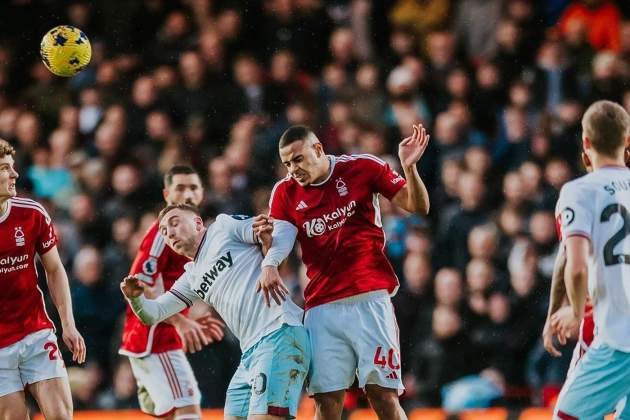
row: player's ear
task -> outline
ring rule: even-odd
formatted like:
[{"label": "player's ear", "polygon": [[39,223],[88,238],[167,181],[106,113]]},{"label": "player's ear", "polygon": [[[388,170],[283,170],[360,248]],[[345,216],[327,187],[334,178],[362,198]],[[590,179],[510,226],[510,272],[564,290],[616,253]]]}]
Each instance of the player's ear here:
[{"label": "player's ear", "polygon": [[169,192],[167,188],[164,188],[162,191],[164,200],[167,202],[168,202],[168,198]]},{"label": "player's ear", "polygon": [[197,231],[198,232],[199,232],[203,229],[204,225],[203,220],[200,216],[195,216],[195,227]]},{"label": "player's ear", "polygon": [[630,162],[630,148],[626,148],[624,151],[624,161],[626,164],[627,166]]}]

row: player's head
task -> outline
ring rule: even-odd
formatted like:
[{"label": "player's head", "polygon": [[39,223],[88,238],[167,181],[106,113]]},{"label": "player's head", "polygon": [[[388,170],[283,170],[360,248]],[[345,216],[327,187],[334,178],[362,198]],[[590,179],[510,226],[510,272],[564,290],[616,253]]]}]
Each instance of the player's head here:
[{"label": "player's head", "polygon": [[176,252],[183,255],[194,255],[198,244],[198,237],[204,230],[204,224],[197,207],[187,204],[179,203],[181,204],[169,204],[161,211],[158,217],[159,227],[160,234],[164,237],[167,244]]},{"label": "player's head", "polygon": [[296,125],[287,129],[282,135],[279,141],[279,152],[281,160],[287,169],[289,173],[300,185],[304,186],[321,181],[328,174],[327,157],[324,152],[322,144],[316,136],[308,127],[301,125]]},{"label": "player's head", "polygon": [[586,111],[582,119],[584,159],[586,167],[590,166],[595,155],[615,159],[623,157],[625,148],[630,145],[630,117],[623,107],[611,101],[597,101],[590,106]]},{"label": "player's head", "polygon": [[16,196],[16,180],[19,175],[14,167],[14,161],[15,149],[6,141],[0,138],[0,200],[2,200]]},{"label": "player's head", "polygon": [[199,206],[203,199],[203,188],[200,177],[196,170],[190,166],[186,165],[175,165],[168,170],[164,176],[164,184],[163,195],[167,204],[188,204],[194,206]]}]

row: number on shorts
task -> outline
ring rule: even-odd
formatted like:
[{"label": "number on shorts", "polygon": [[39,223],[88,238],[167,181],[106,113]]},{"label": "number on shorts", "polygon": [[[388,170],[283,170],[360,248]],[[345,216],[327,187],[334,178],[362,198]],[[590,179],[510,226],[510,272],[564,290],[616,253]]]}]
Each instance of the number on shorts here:
[{"label": "number on shorts", "polygon": [[391,369],[396,370],[400,368],[400,364],[396,363],[395,365],[395,356],[396,354],[395,349],[391,348],[388,351],[387,358],[383,353],[383,349],[380,345],[376,350],[374,358],[374,364],[383,367],[387,366]]},{"label": "number on shorts", "polygon": [[55,342],[47,342],[44,346],[45,350],[49,351],[49,355],[48,355],[50,360],[57,360],[57,354],[58,348]]}]

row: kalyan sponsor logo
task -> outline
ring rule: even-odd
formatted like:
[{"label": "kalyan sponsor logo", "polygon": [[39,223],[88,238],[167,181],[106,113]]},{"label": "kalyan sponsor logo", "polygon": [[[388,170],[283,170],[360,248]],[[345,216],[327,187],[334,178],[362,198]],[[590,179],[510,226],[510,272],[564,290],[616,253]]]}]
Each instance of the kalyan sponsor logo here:
[{"label": "kalyan sponsor logo", "polygon": [[28,257],[28,253],[23,255],[17,256],[9,256],[2,258],[0,258],[0,265],[13,265],[27,261]]},{"label": "kalyan sponsor logo", "polygon": [[332,212],[326,214],[321,217],[314,218],[303,223],[303,227],[308,237],[320,236],[326,232],[334,230],[344,225],[348,217],[350,217],[355,213],[356,205],[356,201],[352,200],[346,206],[338,208]]}]

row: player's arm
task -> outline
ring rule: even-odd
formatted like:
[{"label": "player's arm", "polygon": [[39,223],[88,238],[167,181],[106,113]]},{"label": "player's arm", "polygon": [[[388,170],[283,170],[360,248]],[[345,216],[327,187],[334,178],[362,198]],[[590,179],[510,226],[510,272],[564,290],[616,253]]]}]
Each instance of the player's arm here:
[{"label": "player's arm", "polygon": [[399,207],[409,212],[425,215],[429,213],[430,203],[428,192],[418,172],[416,165],[426,149],[430,137],[422,125],[413,125],[413,135],[406,138],[399,144],[399,157],[406,180],[406,184],[393,196],[392,202]]},{"label": "player's arm", "polygon": [[62,263],[56,246],[53,246],[44,253],[40,255],[46,274],[48,286],[52,300],[60,316],[63,332],[62,339],[71,351],[73,355],[73,360],[82,363],[85,361],[86,353],[86,349],[84,340],[76,328],[75,321],[73,315],[71,298],[68,279],[67,275]]},{"label": "player's arm", "polygon": [[587,293],[588,263],[588,259],[590,251],[590,239],[583,236],[574,235],[568,237],[566,241],[566,246],[567,260],[564,278],[568,298],[574,314],[577,320],[582,320],[586,303]]},{"label": "player's arm", "polygon": [[[554,330],[551,325],[551,321],[552,315],[558,311],[566,300],[566,289],[564,283],[564,271],[566,264],[566,256],[563,245],[561,244],[555,261],[552,275],[550,292],[549,305],[547,316],[542,335],[544,348],[553,356],[558,357],[562,354],[554,347],[553,340]],[[565,344],[562,339],[563,335],[559,335],[561,344]]]},{"label": "player's arm", "polygon": [[[263,247],[269,248],[261,264],[262,271],[256,287],[257,292],[262,292],[267,307],[271,305],[271,297],[278,305],[289,296],[289,291],[279,274],[278,267],[288,256],[293,249],[297,233],[297,228],[292,224],[283,220],[274,220],[267,217],[267,224],[263,224],[257,228],[257,232],[261,237],[263,243]],[[271,238],[269,239],[268,227],[271,223]],[[268,216],[260,216],[256,219],[260,221]]]}]

